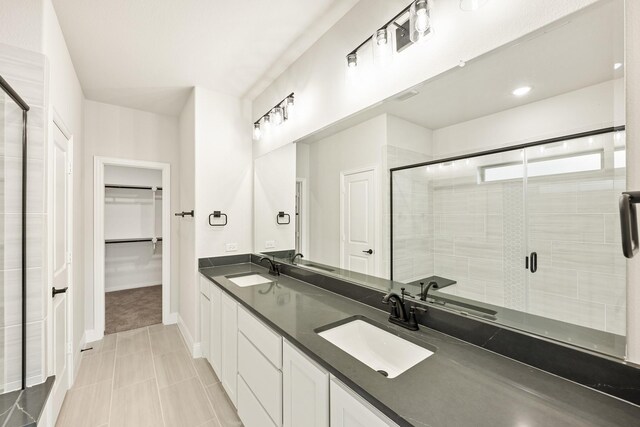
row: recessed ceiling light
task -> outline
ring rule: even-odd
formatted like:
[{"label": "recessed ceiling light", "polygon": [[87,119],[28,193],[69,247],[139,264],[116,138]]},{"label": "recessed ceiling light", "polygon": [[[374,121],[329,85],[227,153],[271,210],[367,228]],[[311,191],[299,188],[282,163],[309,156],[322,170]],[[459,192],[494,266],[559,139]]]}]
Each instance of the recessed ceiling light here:
[{"label": "recessed ceiling light", "polygon": [[512,94],[516,96],[523,96],[530,92],[532,88],[529,86],[522,86],[524,87],[520,87],[512,91]]},{"label": "recessed ceiling light", "polygon": [[615,63],[613,67],[615,71],[616,70],[617,70],[621,68],[623,64],[619,62],[618,62],[616,63]]}]

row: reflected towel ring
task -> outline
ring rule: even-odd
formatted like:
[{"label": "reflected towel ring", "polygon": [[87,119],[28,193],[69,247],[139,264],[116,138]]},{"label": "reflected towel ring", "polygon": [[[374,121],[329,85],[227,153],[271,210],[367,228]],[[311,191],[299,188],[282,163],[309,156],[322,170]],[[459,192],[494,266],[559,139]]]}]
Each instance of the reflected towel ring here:
[{"label": "reflected towel ring", "polygon": [[[276,217],[276,221],[278,225],[285,225],[290,224],[290,215],[286,213],[283,211],[279,211],[279,212]],[[282,221],[281,223],[280,218],[286,218],[286,222]]]},{"label": "reflected towel ring", "polygon": [[[222,211],[214,211],[213,213],[209,215],[209,225],[213,227],[219,227],[226,226],[228,221],[227,220],[227,216],[226,214],[221,212]],[[215,218],[224,218],[224,223],[214,223],[213,220]]]}]

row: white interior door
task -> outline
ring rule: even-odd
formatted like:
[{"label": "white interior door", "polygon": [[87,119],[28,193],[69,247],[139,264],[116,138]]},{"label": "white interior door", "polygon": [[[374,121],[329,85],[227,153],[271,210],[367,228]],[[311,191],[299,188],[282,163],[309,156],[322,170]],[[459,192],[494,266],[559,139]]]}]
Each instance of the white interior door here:
[{"label": "white interior door", "polygon": [[375,170],[370,170],[353,173],[344,174],[343,181],[342,204],[342,228],[343,232],[342,241],[342,268],[370,275],[376,275],[376,265],[378,256],[375,250],[375,230],[376,207],[375,196]]},{"label": "white interior door", "polygon": [[66,392],[69,387],[70,357],[70,333],[68,313],[70,296],[66,290],[69,286],[70,280],[70,197],[71,184],[70,142],[57,126],[54,126],[54,136],[51,153],[51,162],[50,179],[52,180],[51,193],[52,202],[51,207],[52,241],[50,246],[52,250],[52,286],[58,293],[51,290],[49,295],[53,298],[51,306],[52,337],[51,348],[53,373],[56,377],[54,387],[52,391],[53,414],[55,419],[58,414]]}]

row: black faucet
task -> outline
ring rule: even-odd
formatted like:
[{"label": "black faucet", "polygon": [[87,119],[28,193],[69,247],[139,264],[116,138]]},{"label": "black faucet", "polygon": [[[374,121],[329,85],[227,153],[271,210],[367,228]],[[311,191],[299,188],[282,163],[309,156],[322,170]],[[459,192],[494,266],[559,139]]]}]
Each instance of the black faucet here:
[{"label": "black faucet", "polygon": [[411,305],[409,313],[407,316],[404,298],[406,296],[412,296],[405,292],[405,288],[401,288],[401,296],[395,293],[391,292],[382,299],[382,304],[391,304],[391,308],[390,312],[389,321],[390,322],[410,330],[419,330],[415,312],[415,307]]},{"label": "black faucet", "polygon": [[296,253],[291,259],[291,263],[295,265],[295,261],[296,257],[304,258],[303,254],[301,253]]},{"label": "black faucet", "polygon": [[270,275],[279,276],[280,274],[280,266],[272,261],[271,259],[266,257],[262,257],[259,262],[260,263],[261,263],[266,260],[267,261],[268,261],[270,265],[268,274],[269,273]]},{"label": "black faucet", "polygon": [[427,300],[428,293],[431,288],[435,289],[439,289],[439,284],[435,281],[431,281],[431,283],[430,281],[425,289],[424,286],[424,282],[420,282],[421,287],[420,296],[420,300],[425,301]]}]

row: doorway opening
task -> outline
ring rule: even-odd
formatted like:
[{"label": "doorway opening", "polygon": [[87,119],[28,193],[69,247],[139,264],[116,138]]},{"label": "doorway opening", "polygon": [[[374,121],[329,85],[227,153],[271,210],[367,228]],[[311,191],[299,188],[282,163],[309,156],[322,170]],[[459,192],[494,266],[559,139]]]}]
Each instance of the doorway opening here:
[{"label": "doorway opening", "polygon": [[160,323],[167,323],[170,304],[170,193],[169,189],[170,181],[168,164],[96,158],[95,201],[95,293],[96,332],[99,336],[121,332]]}]

